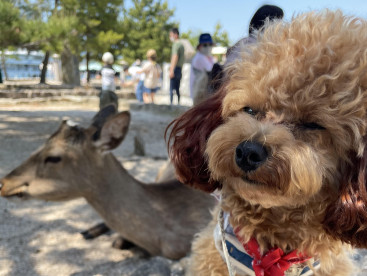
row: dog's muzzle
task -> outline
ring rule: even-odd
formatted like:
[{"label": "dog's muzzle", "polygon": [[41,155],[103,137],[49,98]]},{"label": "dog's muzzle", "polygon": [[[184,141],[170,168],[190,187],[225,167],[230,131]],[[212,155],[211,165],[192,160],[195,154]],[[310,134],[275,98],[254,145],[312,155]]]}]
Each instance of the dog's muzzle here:
[{"label": "dog's muzzle", "polygon": [[235,154],[235,160],[237,165],[245,172],[249,172],[255,170],[263,164],[266,160],[268,156],[267,149],[260,144],[255,142],[245,141],[244,141],[237,146]]}]

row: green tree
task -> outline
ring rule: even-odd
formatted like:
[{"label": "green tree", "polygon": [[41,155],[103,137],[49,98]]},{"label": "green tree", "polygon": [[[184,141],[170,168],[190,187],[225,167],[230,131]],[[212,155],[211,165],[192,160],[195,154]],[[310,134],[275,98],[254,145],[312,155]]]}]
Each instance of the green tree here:
[{"label": "green tree", "polygon": [[39,0],[34,2],[30,2],[26,0],[23,1],[17,1],[17,5],[21,11],[21,15],[24,20],[22,32],[23,34],[23,39],[21,47],[29,50],[34,50],[38,51],[41,50],[45,51],[45,55],[42,63],[43,65],[40,78],[40,83],[46,83],[46,74],[48,62],[50,54],[51,46],[56,40],[48,37],[46,30],[48,29],[48,19],[52,13],[52,9],[51,2],[46,0]]},{"label": "green tree", "polygon": [[80,84],[78,67],[80,57],[86,57],[87,61],[87,68],[90,59],[100,58],[104,51],[109,51],[118,53],[118,45],[123,38],[123,34],[117,32],[118,25],[118,18],[123,9],[123,0],[38,0],[33,2],[25,0],[23,1],[18,1],[27,19],[27,33],[28,41],[24,45],[27,49],[42,50],[45,52],[43,71],[41,75],[41,82],[44,82],[48,58],[51,52],[61,54],[61,58],[63,70],[63,83],[76,85]]},{"label": "green tree", "polygon": [[169,30],[173,27],[178,25],[171,19],[174,13],[174,10],[168,8],[168,5],[166,1],[156,0],[132,0],[133,6],[128,10],[124,10],[124,18],[121,25],[122,32],[126,35],[121,45],[121,53],[124,59],[130,63],[137,59],[145,59],[147,50],[151,48],[156,50],[158,55],[158,62],[169,61],[171,48],[171,43],[169,40]]},{"label": "green tree", "polygon": [[18,8],[13,5],[13,1],[7,0],[1,0],[0,3],[0,45],[1,57],[2,65],[4,69],[4,76],[7,81],[8,77],[5,65],[5,57],[4,50],[11,46],[17,46],[21,43],[22,39],[21,33],[22,25],[22,21],[20,17],[20,12]]},{"label": "green tree", "polygon": [[216,26],[215,24],[215,29],[213,34],[212,36],[213,40],[216,44],[224,47],[228,47],[230,44],[230,43],[227,31],[223,30],[222,31],[222,26],[220,22],[217,22]]},{"label": "green tree", "polygon": [[[215,44],[218,46],[228,47],[230,44],[230,42],[227,31],[223,30],[223,28],[220,22],[217,22],[217,23],[214,28],[214,32],[210,33]],[[189,40],[194,47],[198,44],[200,34],[204,32],[200,30],[189,30],[186,32],[182,33],[181,37]]]},{"label": "green tree", "polygon": [[189,40],[192,46],[195,47],[198,45],[199,37],[201,33],[201,31],[197,30],[196,31],[188,30],[187,32],[183,32],[180,36],[181,38]]},{"label": "green tree", "polygon": [[[118,52],[118,45],[124,37],[123,33],[119,32],[118,27],[119,16],[123,11],[123,0],[78,0],[76,12],[76,15],[78,19],[78,29],[80,42],[87,64],[88,75],[87,79],[89,82],[89,63],[90,59],[100,59],[104,52],[109,51],[116,55]],[[75,9],[75,4],[70,8]]]},{"label": "green tree", "polygon": [[[66,49],[73,49],[76,54],[79,48],[76,36],[76,28],[78,25],[77,17],[72,13],[68,12],[60,6],[62,1],[56,0],[40,0],[34,1],[22,0],[18,0],[17,5],[21,11],[22,18],[24,18],[23,31],[23,42],[21,46],[29,50],[41,50],[45,52],[41,74],[40,83],[45,83],[48,60],[51,53],[62,53]],[[80,74],[74,70],[70,73],[74,75]],[[76,84],[79,82],[75,80]]]}]

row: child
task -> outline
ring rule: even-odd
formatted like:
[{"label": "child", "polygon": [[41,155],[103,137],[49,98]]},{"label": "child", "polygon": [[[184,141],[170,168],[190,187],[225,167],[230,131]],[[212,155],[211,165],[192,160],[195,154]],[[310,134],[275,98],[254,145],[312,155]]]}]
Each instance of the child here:
[{"label": "child", "polygon": [[[148,61],[143,67],[141,71],[141,73],[145,73],[144,88],[143,98],[145,103],[154,103],[154,96],[156,92],[158,89],[158,82],[162,71],[160,66],[156,63],[157,55],[155,49],[151,49],[147,51],[147,57]],[[150,94],[150,98],[149,100],[149,96]]]},{"label": "child", "polygon": [[118,108],[118,100],[117,96],[115,92],[116,87],[115,86],[115,72],[113,68],[112,67],[113,62],[114,64],[114,59],[113,55],[109,52],[103,53],[102,60],[104,64],[104,65],[101,71],[102,90],[100,94],[100,103],[99,105],[100,109],[110,104],[114,104],[116,108],[117,110]]}]

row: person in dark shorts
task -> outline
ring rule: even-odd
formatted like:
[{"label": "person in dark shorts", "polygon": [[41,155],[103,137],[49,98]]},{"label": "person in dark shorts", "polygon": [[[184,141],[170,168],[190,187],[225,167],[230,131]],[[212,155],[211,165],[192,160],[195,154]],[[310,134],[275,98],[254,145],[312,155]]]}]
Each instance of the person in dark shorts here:
[{"label": "person in dark shorts", "polygon": [[170,37],[171,42],[173,42],[172,46],[171,59],[170,69],[169,73],[170,79],[170,102],[172,106],[173,100],[173,91],[175,90],[177,95],[178,101],[178,105],[180,102],[180,93],[179,91],[180,87],[180,83],[182,76],[182,67],[184,63],[185,58],[184,55],[184,48],[183,44],[179,41],[179,32],[177,28],[172,28],[169,35]]}]

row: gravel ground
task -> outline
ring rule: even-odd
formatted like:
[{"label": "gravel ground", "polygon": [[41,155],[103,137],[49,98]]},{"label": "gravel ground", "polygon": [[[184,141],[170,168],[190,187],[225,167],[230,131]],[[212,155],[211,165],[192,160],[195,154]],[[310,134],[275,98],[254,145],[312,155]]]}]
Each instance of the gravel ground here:
[{"label": "gravel ground", "polygon": [[[86,240],[78,233],[102,221],[95,211],[82,199],[59,203],[34,201],[20,202],[13,202],[0,198],[0,276],[7,275],[21,276],[48,275],[131,275],[135,276],[156,275],[183,275],[182,268],[186,262],[185,258],[179,262],[175,262],[159,257],[147,258],[139,249],[125,250],[112,249],[111,244],[117,233],[101,236],[93,240]],[[0,179],[24,160],[48,138],[58,127],[62,119],[68,118],[87,126],[96,111],[96,101],[92,99],[85,102],[55,102],[33,101],[27,104],[23,101],[13,105],[9,105],[9,100],[5,103],[0,102]],[[145,108],[136,108],[132,111],[132,120],[129,133],[122,145],[113,152],[128,171],[139,179],[147,182],[153,181],[160,166],[164,164],[167,155],[163,138],[164,129],[174,116],[172,112],[158,113]],[[137,134],[143,139],[147,156],[141,157],[134,155],[134,138]],[[363,271],[358,275],[367,275],[367,255],[365,251],[358,251],[354,258]],[[123,102],[119,104],[122,108],[126,107]]]}]

